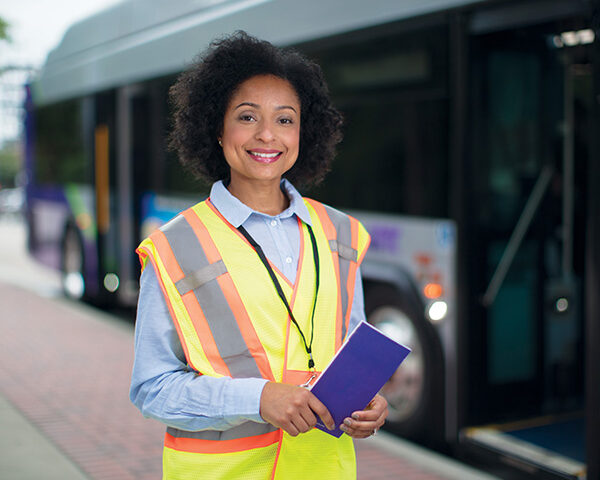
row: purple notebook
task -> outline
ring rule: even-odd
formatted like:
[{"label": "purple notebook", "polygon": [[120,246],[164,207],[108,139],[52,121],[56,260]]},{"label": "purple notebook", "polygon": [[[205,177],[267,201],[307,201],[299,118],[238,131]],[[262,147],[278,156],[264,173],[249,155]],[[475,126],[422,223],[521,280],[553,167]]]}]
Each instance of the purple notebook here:
[{"label": "purple notebook", "polygon": [[316,427],[336,437],[340,437],[343,433],[339,428],[340,424],[355,411],[363,410],[396,370],[409,353],[410,349],[393,340],[369,324],[363,321],[352,333],[310,389],[313,394],[327,407],[335,422],[336,430],[330,430],[319,420]]}]

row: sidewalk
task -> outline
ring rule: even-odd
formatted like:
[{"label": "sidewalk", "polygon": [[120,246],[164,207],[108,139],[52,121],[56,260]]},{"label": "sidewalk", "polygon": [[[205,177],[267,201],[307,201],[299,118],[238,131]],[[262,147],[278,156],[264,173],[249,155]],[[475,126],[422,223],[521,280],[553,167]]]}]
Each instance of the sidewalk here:
[{"label": "sidewalk", "polygon": [[[144,419],[128,398],[128,389],[132,360],[132,326],[84,306],[62,300],[42,298],[21,288],[0,283],[0,394],[19,410],[23,416],[74,464],[92,479],[144,480],[160,478],[162,442],[164,428],[157,422]],[[31,455],[22,451],[21,459],[24,465],[31,460]],[[66,472],[62,479],[78,478],[67,476]],[[0,478],[6,478],[0,471]]]},{"label": "sidewalk", "polygon": [[0,478],[14,480],[29,480],[33,479],[56,480],[85,480],[89,478],[82,472],[38,430],[0,395],[0,451]]},{"label": "sidewalk", "polygon": [[[132,363],[132,325],[83,305],[60,299],[43,298],[19,287],[0,282],[0,432],[0,478],[23,480],[40,479],[82,480],[87,479],[143,480],[160,478],[162,442],[164,428],[160,423],[143,418],[128,400],[129,377]],[[482,480],[494,478],[382,432],[377,437],[357,442],[359,480],[382,480],[398,478],[405,480]]]}]

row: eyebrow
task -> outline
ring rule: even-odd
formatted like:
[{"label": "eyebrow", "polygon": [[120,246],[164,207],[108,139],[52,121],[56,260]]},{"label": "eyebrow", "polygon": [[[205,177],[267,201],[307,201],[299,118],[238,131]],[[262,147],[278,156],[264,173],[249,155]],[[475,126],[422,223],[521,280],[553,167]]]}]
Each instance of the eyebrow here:
[{"label": "eyebrow", "polygon": [[[233,109],[235,110],[243,106],[248,106],[259,109],[261,108],[260,105],[250,102],[242,102]],[[276,110],[290,109],[296,113],[297,113],[296,109],[294,107],[287,105],[281,105],[283,106],[278,106],[277,105]]]}]

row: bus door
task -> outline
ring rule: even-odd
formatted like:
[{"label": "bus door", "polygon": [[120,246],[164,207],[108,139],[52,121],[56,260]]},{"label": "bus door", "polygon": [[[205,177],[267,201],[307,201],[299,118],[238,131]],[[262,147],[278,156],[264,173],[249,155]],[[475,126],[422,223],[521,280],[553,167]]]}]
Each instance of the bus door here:
[{"label": "bus door", "polygon": [[139,172],[135,165],[136,159],[143,157],[138,151],[147,133],[144,121],[145,117],[143,89],[140,85],[128,85],[96,95],[95,162],[96,211],[98,235],[98,253],[100,260],[99,278],[105,293],[102,300],[111,303],[119,303],[125,305],[134,305],[138,292],[136,269],[138,268],[133,252],[136,246],[136,217],[134,179]]},{"label": "bus door", "polygon": [[585,179],[590,131],[587,126],[593,97],[588,47],[590,33],[583,19],[571,18],[550,23],[482,33],[471,38],[470,107],[470,170],[472,177],[470,228],[473,233],[469,273],[475,287],[469,319],[469,383],[467,421],[470,425],[489,425],[463,430],[463,438],[525,471],[548,474],[552,478],[581,478],[585,473],[583,398],[583,286],[586,184]]}]

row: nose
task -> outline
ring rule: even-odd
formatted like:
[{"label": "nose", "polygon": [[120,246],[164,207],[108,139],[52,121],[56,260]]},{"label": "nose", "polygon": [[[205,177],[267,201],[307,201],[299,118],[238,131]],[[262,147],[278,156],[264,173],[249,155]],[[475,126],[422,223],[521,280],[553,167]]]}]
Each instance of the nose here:
[{"label": "nose", "polygon": [[274,139],[274,135],[270,127],[267,122],[263,120],[263,121],[258,122],[257,126],[256,137],[257,139],[267,143]]}]

